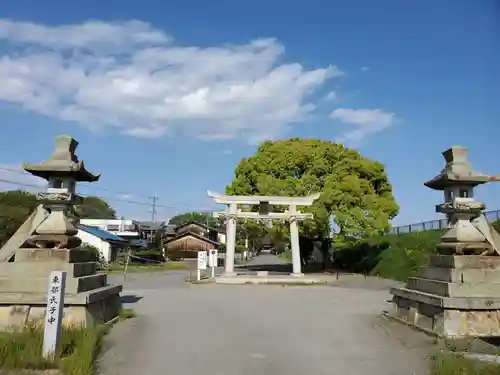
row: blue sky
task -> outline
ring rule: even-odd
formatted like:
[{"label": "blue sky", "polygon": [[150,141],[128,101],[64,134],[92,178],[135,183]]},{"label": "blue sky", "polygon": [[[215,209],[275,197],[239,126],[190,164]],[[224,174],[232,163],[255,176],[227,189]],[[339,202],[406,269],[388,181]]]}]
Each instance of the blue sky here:
[{"label": "blue sky", "polygon": [[[254,152],[258,141],[296,136],[338,140],[385,164],[401,211],[394,223],[403,224],[435,218],[434,205],[442,200],[441,194],[425,188],[422,183],[439,172],[445,164],[440,153],[454,143],[469,147],[472,166],[485,173],[500,174],[498,159],[500,104],[500,4],[494,0],[423,0],[416,2],[385,0],[310,1],[293,3],[255,0],[244,6],[232,1],[93,1],[78,2],[17,0],[3,4],[0,13],[0,119],[3,132],[0,142],[0,178],[33,183],[27,176],[4,170],[17,168],[22,161],[37,162],[49,155],[55,134],[68,133],[80,141],[78,153],[91,171],[102,173],[101,181],[79,191],[103,196],[124,216],[146,219],[150,217],[148,206],[118,201],[148,202],[151,195],[158,195],[158,217],[166,218],[179,211],[215,208],[206,196],[206,189],[222,192],[231,179],[238,161]],[[479,187],[478,194],[492,210],[500,207],[500,183]]]}]

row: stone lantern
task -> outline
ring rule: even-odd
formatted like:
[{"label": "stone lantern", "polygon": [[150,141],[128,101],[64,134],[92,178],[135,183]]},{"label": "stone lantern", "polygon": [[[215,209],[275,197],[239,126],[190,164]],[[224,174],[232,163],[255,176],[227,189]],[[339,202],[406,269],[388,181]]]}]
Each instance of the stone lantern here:
[{"label": "stone lantern", "polygon": [[473,171],[471,166],[466,159],[467,149],[460,146],[455,146],[443,152],[446,163],[445,168],[435,177],[423,185],[435,190],[443,190],[445,202],[436,206],[436,212],[443,213],[447,216],[450,229],[441,237],[442,242],[437,246],[443,253],[462,253],[466,252],[475,253],[476,251],[483,252],[491,247],[485,236],[473,225],[472,221],[480,216],[485,208],[484,203],[474,199],[474,187],[486,183],[491,179],[488,175]]},{"label": "stone lantern", "polygon": [[42,205],[38,210],[42,212],[38,218],[29,217],[12,238],[17,238],[13,262],[0,262],[0,328],[14,326],[22,326],[28,323],[42,321],[46,312],[49,276],[52,271],[65,271],[67,275],[64,300],[65,301],[63,324],[71,326],[79,325],[88,326],[112,321],[117,318],[121,305],[120,294],[123,286],[107,284],[107,274],[97,272],[97,265],[93,260],[89,251],[78,247],[82,241],[76,236],[78,232],[78,220],[73,213],[74,206],[83,200],[76,193],[76,183],[82,181],[92,182],[99,180],[99,175],[94,175],[86,170],[83,161],[79,161],[75,153],[78,142],[70,136],[64,135],[56,137],[55,150],[49,159],[39,164],[24,164],[24,170],[49,182],[46,191],[37,195]]},{"label": "stone lantern", "polygon": [[78,231],[74,225],[73,214],[73,205],[81,203],[82,198],[76,194],[76,182],[93,182],[98,181],[100,175],[94,175],[86,170],[83,161],[79,161],[75,153],[78,142],[70,136],[64,135],[56,137],[54,152],[48,160],[36,165],[32,164],[25,164],[24,169],[31,174],[42,178],[48,181],[47,191],[38,194],[38,198],[50,214],[36,229],[36,233],[28,239],[28,243],[39,248],[65,248],[70,249],[80,246],[81,240],[76,235]]},{"label": "stone lantern", "polygon": [[441,241],[437,245],[438,253],[430,256],[428,266],[422,267],[419,277],[410,277],[405,287],[391,289],[393,310],[392,315],[395,319],[428,332],[447,337],[500,337],[500,255],[500,235],[486,219],[483,212],[485,205],[474,198],[474,187],[497,179],[473,170],[466,159],[467,148],[456,146],[442,152],[447,164],[440,174],[425,183],[428,188],[444,191],[444,203],[436,205],[436,211],[447,215],[450,227],[441,237]]}]

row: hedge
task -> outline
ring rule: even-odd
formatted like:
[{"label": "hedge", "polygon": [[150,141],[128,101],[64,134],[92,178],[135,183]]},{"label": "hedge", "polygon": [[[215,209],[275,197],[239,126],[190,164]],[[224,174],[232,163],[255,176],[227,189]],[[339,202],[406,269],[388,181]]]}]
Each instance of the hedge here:
[{"label": "hedge", "polygon": [[134,262],[135,263],[139,263],[143,264],[148,263],[157,263],[164,262],[165,260],[161,251],[162,250],[150,249],[148,250],[142,250],[135,252],[134,257],[130,260]]},{"label": "hedge", "polygon": [[[445,230],[430,230],[425,231],[401,234],[395,234],[372,237],[342,248],[334,250],[334,266],[339,269],[349,272],[358,273],[403,281],[407,280],[410,277],[418,275],[421,267],[428,264],[429,255],[436,253],[436,245]],[[496,221],[493,225],[495,229],[500,230],[500,221]]]}]

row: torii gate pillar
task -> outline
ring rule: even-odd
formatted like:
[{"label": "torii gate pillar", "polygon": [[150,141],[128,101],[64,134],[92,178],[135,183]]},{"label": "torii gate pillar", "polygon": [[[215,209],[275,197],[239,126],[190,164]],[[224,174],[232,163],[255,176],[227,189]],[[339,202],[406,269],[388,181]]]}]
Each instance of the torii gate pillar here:
[{"label": "torii gate pillar", "polygon": [[[216,217],[223,216],[227,218],[226,231],[226,245],[225,276],[235,276],[234,265],[236,238],[236,218],[276,220],[288,220],[290,225],[292,260],[293,271],[292,275],[297,276],[303,276],[301,269],[301,262],[299,236],[297,220],[312,219],[313,215],[309,213],[302,213],[297,211],[297,206],[310,206],[319,197],[320,193],[305,197],[262,196],[233,196],[221,195],[208,191],[208,195],[218,203],[225,204],[229,207],[226,211],[214,213]],[[238,204],[259,204],[260,208],[259,212],[243,212],[238,209]],[[269,205],[285,205],[289,207],[287,211],[283,213],[268,212]]]},{"label": "torii gate pillar", "polygon": [[229,276],[235,275],[234,270],[235,249],[236,243],[236,234],[237,204],[233,203],[229,205],[229,215],[227,216],[226,231],[226,247],[225,270],[225,274]]},{"label": "torii gate pillar", "polygon": [[291,204],[289,209],[291,216],[289,220],[290,230],[290,239],[292,255],[292,259],[293,275],[300,276],[302,275],[301,266],[301,259],[300,250],[299,235],[297,219],[294,215],[296,214],[296,206]]}]

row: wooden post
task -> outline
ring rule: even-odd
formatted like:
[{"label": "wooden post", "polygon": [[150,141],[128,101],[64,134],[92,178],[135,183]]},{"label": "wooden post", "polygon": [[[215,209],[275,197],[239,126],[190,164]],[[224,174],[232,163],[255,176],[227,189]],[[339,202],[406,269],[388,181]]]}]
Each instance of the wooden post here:
[{"label": "wooden post", "polygon": [[126,281],[128,266],[130,261],[131,255],[131,248],[129,247],[127,254],[126,262],[124,270],[124,282]]}]

